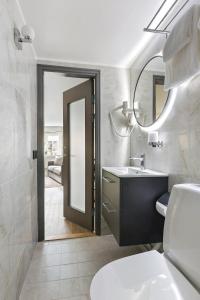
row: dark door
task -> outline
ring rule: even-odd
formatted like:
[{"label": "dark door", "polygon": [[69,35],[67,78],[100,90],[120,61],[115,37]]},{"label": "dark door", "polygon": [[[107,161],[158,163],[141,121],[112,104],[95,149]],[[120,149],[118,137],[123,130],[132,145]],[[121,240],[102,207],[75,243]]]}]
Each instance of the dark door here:
[{"label": "dark door", "polygon": [[67,219],[88,229],[91,231],[93,230],[93,213],[94,199],[93,195],[94,177],[94,166],[93,125],[93,113],[94,115],[93,106],[93,80],[89,80],[81,84],[64,92],[63,95],[63,149],[64,156],[63,161],[63,175],[64,197],[64,215]]}]

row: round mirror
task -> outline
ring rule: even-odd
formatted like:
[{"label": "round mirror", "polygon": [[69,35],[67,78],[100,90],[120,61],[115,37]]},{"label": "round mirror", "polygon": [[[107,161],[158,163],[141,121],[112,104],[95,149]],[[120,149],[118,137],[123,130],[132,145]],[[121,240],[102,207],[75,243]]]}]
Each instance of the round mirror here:
[{"label": "round mirror", "polygon": [[165,76],[164,67],[162,56],[154,56],[148,61],[142,69],[137,80],[134,92],[133,104],[134,108],[134,113],[137,121],[140,126],[145,127],[151,126],[160,116],[162,113],[169,97],[169,92],[164,90],[164,80]]}]

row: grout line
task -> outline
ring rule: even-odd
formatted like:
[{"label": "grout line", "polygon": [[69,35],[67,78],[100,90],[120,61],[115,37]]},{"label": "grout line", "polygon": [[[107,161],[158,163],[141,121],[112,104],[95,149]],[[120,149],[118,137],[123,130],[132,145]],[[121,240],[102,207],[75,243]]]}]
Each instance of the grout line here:
[{"label": "grout line", "polygon": [[[25,282],[25,283],[24,287],[28,285],[40,285],[45,283],[58,282],[62,282],[68,280],[76,279],[89,278],[89,277],[91,278],[92,277],[93,279],[94,275],[101,269],[98,270],[93,274],[80,276],[79,274],[79,276],[64,278],[57,279],[44,281],[28,282],[30,281]],[[100,267],[101,268],[104,266]]]}]

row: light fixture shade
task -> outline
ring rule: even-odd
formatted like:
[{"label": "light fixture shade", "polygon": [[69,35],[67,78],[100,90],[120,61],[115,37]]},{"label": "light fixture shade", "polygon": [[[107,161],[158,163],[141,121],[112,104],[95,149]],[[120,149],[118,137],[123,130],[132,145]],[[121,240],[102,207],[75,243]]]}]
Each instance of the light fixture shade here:
[{"label": "light fixture shade", "polygon": [[158,131],[151,131],[153,132],[148,132],[148,141],[149,145],[151,143],[158,143]]},{"label": "light fixture shade", "polygon": [[22,34],[24,38],[28,38],[32,40],[34,40],[35,36],[35,32],[34,32],[33,28],[27,25],[24,25],[21,29],[21,34]]}]

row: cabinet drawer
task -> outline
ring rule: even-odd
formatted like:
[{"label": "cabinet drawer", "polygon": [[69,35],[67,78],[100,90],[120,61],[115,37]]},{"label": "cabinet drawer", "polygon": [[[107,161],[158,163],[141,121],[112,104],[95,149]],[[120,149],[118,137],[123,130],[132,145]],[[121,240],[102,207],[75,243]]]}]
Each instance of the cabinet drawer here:
[{"label": "cabinet drawer", "polygon": [[109,227],[112,233],[113,233],[117,240],[119,239],[119,207],[103,194],[102,195],[102,212],[103,216]]},{"label": "cabinet drawer", "polygon": [[116,201],[119,201],[119,196],[120,182],[119,178],[115,176],[108,172],[104,171],[103,170],[102,177],[102,191],[105,196],[113,203],[116,203]]}]

